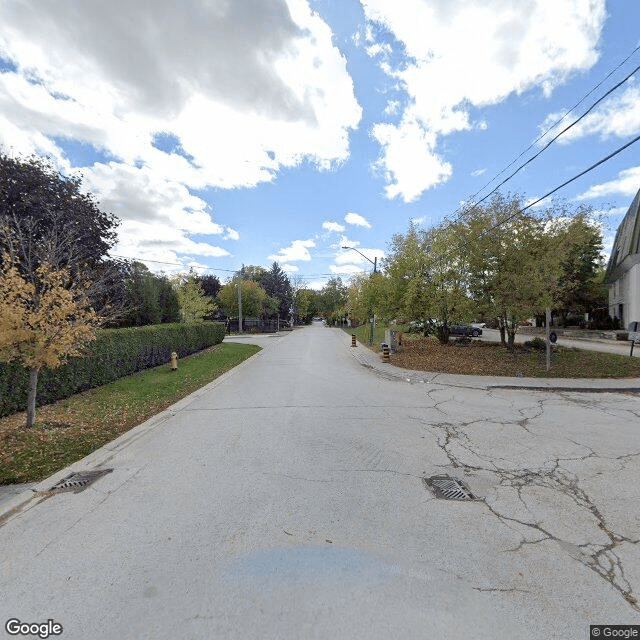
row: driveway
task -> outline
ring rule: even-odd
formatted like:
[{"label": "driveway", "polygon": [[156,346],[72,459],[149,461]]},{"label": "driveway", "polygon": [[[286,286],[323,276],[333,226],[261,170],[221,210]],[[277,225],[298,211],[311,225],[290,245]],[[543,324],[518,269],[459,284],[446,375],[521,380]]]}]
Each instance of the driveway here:
[{"label": "driveway", "polygon": [[[114,469],[81,493],[22,495],[0,522],[0,615],[26,622],[55,621],[63,626],[63,639],[144,638],[369,638],[588,639],[590,624],[639,624],[640,562],[640,511],[637,482],[640,466],[640,403],[633,393],[540,392],[523,389],[487,389],[431,383],[409,384],[359,364],[345,332],[316,325],[280,336],[259,338],[263,351],[203,389],[91,456],[81,466]],[[446,475],[465,482],[474,500],[438,499],[425,480]],[[39,485],[44,490],[67,471]]]}]

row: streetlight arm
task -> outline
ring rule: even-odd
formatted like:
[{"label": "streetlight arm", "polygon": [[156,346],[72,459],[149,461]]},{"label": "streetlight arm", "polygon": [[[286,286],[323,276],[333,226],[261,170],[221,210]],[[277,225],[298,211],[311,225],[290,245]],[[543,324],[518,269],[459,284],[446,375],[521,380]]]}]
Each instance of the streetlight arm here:
[{"label": "streetlight arm", "polygon": [[348,250],[353,250],[357,252],[372,264],[374,265],[374,273],[377,272],[377,256],[374,257],[373,261],[360,251],[354,247],[351,247],[343,246],[340,248]]}]

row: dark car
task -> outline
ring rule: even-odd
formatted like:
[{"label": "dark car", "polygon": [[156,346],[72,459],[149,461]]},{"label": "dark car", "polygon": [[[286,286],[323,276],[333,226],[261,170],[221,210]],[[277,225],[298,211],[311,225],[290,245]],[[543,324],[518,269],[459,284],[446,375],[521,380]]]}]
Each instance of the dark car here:
[{"label": "dark car", "polygon": [[482,335],[482,329],[480,328],[467,325],[451,325],[449,328],[450,335],[456,335],[476,337]]}]

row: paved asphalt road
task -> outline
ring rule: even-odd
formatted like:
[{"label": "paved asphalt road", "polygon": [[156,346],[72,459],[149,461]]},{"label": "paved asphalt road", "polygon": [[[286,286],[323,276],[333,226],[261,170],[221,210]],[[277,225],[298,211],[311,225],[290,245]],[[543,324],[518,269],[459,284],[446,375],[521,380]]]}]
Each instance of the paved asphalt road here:
[{"label": "paved asphalt road", "polygon": [[[51,619],[63,626],[62,639],[359,638],[588,639],[590,624],[639,624],[640,579],[638,478],[640,469],[640,403],[636,395],[453,387],[445,384],[409,384],[380,375],[356,361],[349,336],[339,330],[314,326],[276,337],[259,337],[263,352],[79,464],[114,469],[83,492],[34,497],[0,521],[0,617],[40,623]],[[477,501],[455,501],[436,499],[423,478],[446,474],[466,481]],[[67,470],[39,486],[46,489]]]}]

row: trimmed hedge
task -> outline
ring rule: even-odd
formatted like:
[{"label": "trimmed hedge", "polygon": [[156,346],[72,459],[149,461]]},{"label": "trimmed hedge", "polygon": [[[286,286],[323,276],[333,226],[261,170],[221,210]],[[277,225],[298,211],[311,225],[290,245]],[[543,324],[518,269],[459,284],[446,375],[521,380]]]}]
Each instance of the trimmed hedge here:
[{"label": "trimmed hedge", "polygon": [[[69,358],[68,363],[56,369],[42,369],[39,376],[36,403],[40,407],[79,392],[106,384],[120,378],[145,369],[169,363],[171,352],[175,350],[180,358],[222,342],[226,329],[224,324],[211,322],[196,324],[166,324],[137,327],[99,330],[95,341],[91,343],[86,356]],[[0,363],[0,416],[26,410],[27,402],[29,372],[18,364],[13,362],[8,364]]]}]

